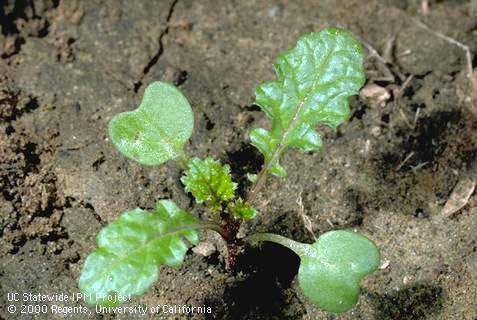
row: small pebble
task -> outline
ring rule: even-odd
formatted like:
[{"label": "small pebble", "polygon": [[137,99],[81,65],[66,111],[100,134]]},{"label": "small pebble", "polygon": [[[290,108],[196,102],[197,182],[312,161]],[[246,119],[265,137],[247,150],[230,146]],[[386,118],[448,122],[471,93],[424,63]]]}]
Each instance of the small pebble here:
[{"label": "small pebble", "polygon": [[373,126],[371,129],[371,135],[375,136],[373,137],[378,137],[381,133],[381,128],[378,126]]},{"label": "small pebble", "polygon": [[192,249],[193,252],[198,255],[205,257],[209,256],[215,252],[216,252],[217,249],[216,249],[215,245],[209,242],[202,242],[193,248]]},{"label": "small pebble", "polygon": [[385,88],[375,84],[367,84],[360,92],[360,98],[370,105],[369,106],[373,108],[376,107],[385,107],[386,103],[391,97],[389,91]]},{"label": "small pebble", "polygon": [[387,269],[389,267],[390,263],[390,261],[389,260],[385,260],[381,266],[378,268],[381,270]]}]

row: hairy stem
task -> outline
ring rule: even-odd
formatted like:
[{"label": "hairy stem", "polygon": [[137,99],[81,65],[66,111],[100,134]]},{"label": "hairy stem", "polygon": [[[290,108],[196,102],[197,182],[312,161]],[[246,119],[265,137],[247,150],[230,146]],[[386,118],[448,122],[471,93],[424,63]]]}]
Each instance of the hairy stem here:
[{"label": "hairy stem", "polygon": [[277,243],[286,247],[295,252],[298,256],[303,256],[307,255],[308,249],[308,245],[298,242],[292,240],[287,238],[280,235],[269,233],[258,233],[250,236],[245,239],[252,245],[256,245],[262,241],[267,241]]}]

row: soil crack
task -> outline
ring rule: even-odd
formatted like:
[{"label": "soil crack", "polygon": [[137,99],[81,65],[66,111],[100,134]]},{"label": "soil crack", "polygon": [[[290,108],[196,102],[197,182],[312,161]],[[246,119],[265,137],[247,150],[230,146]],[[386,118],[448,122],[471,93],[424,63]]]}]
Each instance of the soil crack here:
[{"label": "soil crack", "polygon": [[166,27],[160,34],[158,39],[159,47],[156,53],[150,60],[144,68],[141,76],[139,80],[134,83],[134,92],[137,93],[143,84],[143,80],[148,73],[151,69],[158,61],[164,52],[163,38],[169,33],[170,27],[169,23],[172,17],[175,8],[179,0],[174,0],[171,5],[166,19]]}]

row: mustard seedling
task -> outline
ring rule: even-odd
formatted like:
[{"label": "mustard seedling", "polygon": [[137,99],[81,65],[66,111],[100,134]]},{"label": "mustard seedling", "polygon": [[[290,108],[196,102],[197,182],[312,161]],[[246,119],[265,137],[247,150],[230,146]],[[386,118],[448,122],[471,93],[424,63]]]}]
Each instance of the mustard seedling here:
[{"label": "mustard seedling", "polygon": [[[86,258],[78,285],[91,304],[111,306],[121,302],[120,296],[141,296],[158,280],[159,266],[179,267],[182,263],[189,247],[198,243],[198,229],[210,229],[219,233],[227,244],[229,266],[233,267],[238,252],[248,243],[254,245],[261,241],[270,241],[283,245],[296,253],[300,258],[298,277],[300,289],[310,301],[325,310],[336,313],[348,311],[357,303],[359,296],[359,283],[363,277],[377,269],[380,260],[379,251],[373,242],[359,233],[350,231],[332,231],[322,234],[316,242],[311,244],[300,243],[277,234],[257,233],[239,240],[237,233],[242,223],[258,215],[253,203],[269,176],[286,177],[287,171],[280,163],[280,159],[287,149],[294,148],[307,152],[320,149],[322,143],[319,133],[314,129],[319,123],[335,128],[350,117],[348,98],[356,94],[365,82],[362,47],[349,32],[335,28],[326,28],[320,32],[306,34],[299,39],[295,47],[279,55],[274,65],[277,79],[256,87],[256,103],[272,122],[270,129],[256,128],[250,132],[251,143],[264,155],[264,164],[259,175],[247,175],[253,185],[244,200],[236,194],[237,185],[232,179],[229,166],[211,158],[187,157],[184,147],[193,132],[193,113],[187,100],[177,88],[164,82],[154,82],[146,88],[142,102],[136,110],[115,115],[109,123],[109,135],[113,144],[123,155],[144,165],[159,165],[170,160],[177,161],[183,172],[181,180],[186,191],[193,195],[197,203],[203,204],[214,218],[210,220],[203,220],[181,208],[171,200],[158,200],[154,211],[150,212],[138,208],[125,212],[98,233],[97,248]],[[111,295],[120,298],[111,300]]]}]

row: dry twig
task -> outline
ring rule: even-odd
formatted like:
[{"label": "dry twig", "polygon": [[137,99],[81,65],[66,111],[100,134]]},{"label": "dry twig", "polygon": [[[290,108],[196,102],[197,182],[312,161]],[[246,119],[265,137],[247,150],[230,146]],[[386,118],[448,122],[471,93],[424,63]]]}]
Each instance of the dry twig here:
[{"label": "dry twig", "polygon": [[396,171],[398,171],[403,167],[405,163],[409,161],[414,154],[414,152],[410,152],[402,162],[396,167]]},{"label": "dry twig", "polygon": [[427,0],[422,0],[421,2],[421,6],[420,10],[423,15],[428,15],[430,10],[429,9],[429,1]]},{"label": "dry twig", "polygon": [[377,50],[372,47],[369,43],[361,39],[361,43],[363,43],[363,44],[369,52],[369,56],[367,57],[375,57],[382,65],[385,70],[386,74],[386,78],[382,79],[391,82],[395,82],[395,77],[393,73],[390,69],[388,65],[389,62],[379,54]]},{"label": "dry twig", "polygon": [[413,19],[416,24],[423,29],[429,32],[437,37],[457,46],[462,49],[465,53],[467,66],[467,75],[471,82],[473,88],[477,90],[477,85],[475,80],[473,76],[473,72],[472,59],[471,52],[468,46],[456,40],[437,31],[432,30],[431,28],[419,20]]},{"label": "dry twig", "polygon": [[463,176],[458,182],[454,188],[450,196],[441,212],[444,217],[449,217],[456,213],[460,210],[465,206],[466,206],[471,196],[475,190],[476,182],[469,176]]},{"label": "dry twig", "polygon": [[299,213],[302,219],[306,230],[310,233],[314,240],[316,240],[317,239],[313,231],[312,224],[311,220],[310,219],[305,213],[304,207],[302,199],[302,189],[300,189],[296,203],[298,204],[299,208]]},{"label": "dry twig", "polygon": [[412,75],[409,75],[399,88],[400,89],[395,90],[394,93],[395,100],[399,100],[402,96],[405,90],[408,86],[410,82],[414,77],[414,75],[410,74]]}]

